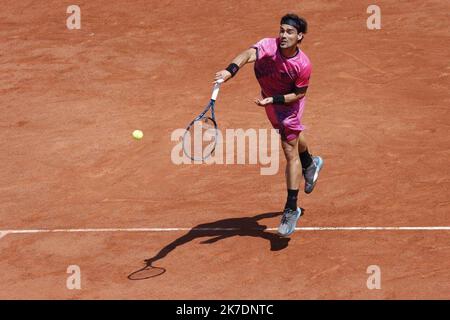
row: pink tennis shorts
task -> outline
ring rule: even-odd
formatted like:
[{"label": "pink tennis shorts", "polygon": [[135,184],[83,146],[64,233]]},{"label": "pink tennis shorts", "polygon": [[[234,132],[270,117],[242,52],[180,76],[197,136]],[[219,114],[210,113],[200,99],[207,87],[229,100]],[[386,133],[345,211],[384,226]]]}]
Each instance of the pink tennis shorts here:
[{"label": "pink tennis shorts", "polygon": [[[303,113],[304,101],[301,103],[296,103],[292,106],[268,105],[265,108],[266,113],[269,120],[274,128],[279,130],[279,133],[283,141],[290,141],[297,138],[301,132],[305,129],[301,121]],[[304,100],[304,98],[300,100]]]}]

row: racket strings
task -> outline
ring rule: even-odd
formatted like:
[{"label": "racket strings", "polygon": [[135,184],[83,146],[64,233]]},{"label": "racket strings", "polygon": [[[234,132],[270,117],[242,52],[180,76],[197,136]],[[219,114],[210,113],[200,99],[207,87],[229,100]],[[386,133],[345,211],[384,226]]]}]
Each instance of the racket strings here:
[{"label": "racket strings", "polygon": [[193,160],[204,160],[211,156],[215,149],[217,142],[217,138],[218,130],[215,122],[212,118],[205,116],[193,122],[189,127],[184,137],[183,142],[183,147],[186,154],[189,157]]}]

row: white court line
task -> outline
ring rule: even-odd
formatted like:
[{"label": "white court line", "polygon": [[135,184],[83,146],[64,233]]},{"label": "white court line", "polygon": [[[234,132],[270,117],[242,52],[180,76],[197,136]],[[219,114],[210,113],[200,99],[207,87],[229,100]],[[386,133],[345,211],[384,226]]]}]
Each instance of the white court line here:
[{"label": "white court line", "polygon": [[[0,238],[1,238],[9,234],[26,234],[49,233],[91,233],[114,232],[156,232],[191,231],[234,231],[247,230],[240,228],[90,228],[86,229],[29,229],[7,230],[0,230]],[[301,227],[294,229],[297,231],[450,231],[450,226],[431,226],[427,227]],[[278,228],[267,228],[265,229],[248,229],[255,231],[276,231]]]}]

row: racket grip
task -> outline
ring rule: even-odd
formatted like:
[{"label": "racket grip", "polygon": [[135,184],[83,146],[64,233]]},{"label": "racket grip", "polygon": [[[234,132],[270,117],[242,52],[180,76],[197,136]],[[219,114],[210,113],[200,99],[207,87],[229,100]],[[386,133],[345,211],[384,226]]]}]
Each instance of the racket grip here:
[{"label": "racket grip", "polygon": [[220,79],[215,82],[211,98],[211,100],[216,100],[219,92],[220,86],[224,81],[223,79]]}]

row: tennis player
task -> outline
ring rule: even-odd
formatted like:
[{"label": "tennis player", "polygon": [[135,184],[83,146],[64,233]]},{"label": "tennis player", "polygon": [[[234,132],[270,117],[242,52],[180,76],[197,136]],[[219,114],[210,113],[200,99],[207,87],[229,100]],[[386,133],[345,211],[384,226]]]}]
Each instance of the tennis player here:
[{"label": "tennis player", "polygon": [[255,99],[256,105],[264,107],[268,118],[274,128],[279,130],[284,154],[287,161],[286,167],[287,199],[278,232],[282,236],[289,236],[294,232],[298,220],[302,214],[302,209],[297,206],[297,200],[301,176],[300,171],[301,167],[305,182],[304,193],[311,193],[316,185],[320,171],[323,165],[323,159],[318,156],[311,156],[303,132],[302,116],[304,111],[306,100],[305,96],[309,83],[311,72],[311,62],[304,52],[298,48],[307,31],[307,24],[306,20],[294,14],[287,14],[281,18],[278,38],[264,38],[248,49],[239,54],[226,69],[215,73],[215,82],[219,79],[230,80],[245,64],[254,62],[255,75],[260,85],[262,98]]}]

